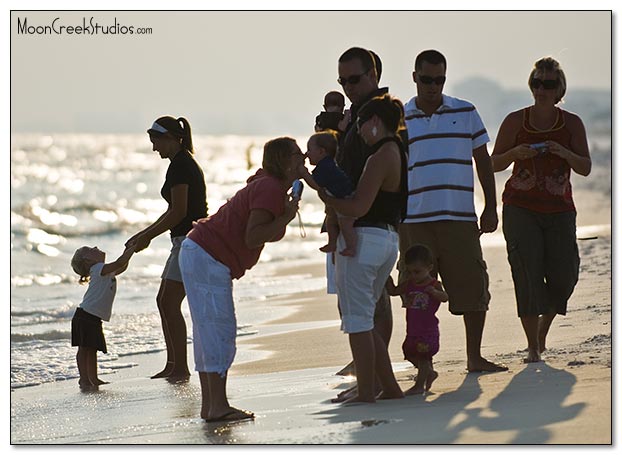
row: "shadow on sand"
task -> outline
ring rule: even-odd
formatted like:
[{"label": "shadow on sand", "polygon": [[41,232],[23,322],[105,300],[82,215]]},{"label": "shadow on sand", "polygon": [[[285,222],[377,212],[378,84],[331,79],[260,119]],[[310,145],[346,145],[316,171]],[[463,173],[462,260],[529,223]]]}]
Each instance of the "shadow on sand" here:
[{"label": "shadow on sand", "polygon": [[[319,413],[326,416],[331,424],[341,424],[349,433],[347,442],[369,444],[370,439],[379,444],[440,444],[467,443],[544,444],[551,440],[551,432],[546,426],[576,418],[585,407],[585,403],[563,405],[576,382],[576,377],[567,371],[555,369],[542,362],[527,365],[513,377],[501,392],[489,401],[482,396],[483,392],[480,383],[486,383],[488,374],[465,374],[463,381],[455,390],[439,394],[430,394],[423,396],[412,396],[399,400],[380,401],[373,405],[343,406]],[[483,433],[492,433],[490,438],[485,437],[474,440],[473,434]],[[375,434],[370,438],[369,431]]]}]

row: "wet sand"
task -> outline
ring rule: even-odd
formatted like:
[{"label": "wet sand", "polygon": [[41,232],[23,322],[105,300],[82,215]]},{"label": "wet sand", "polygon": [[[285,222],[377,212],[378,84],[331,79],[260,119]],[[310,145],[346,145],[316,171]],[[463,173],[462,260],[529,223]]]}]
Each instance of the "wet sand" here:
[{"label": "wet sand", "polygon": [[[137,365],[101,377],[111,383],[94,392],[81,392],[73,380],[14,390],[11,394],[11,443],[16,444],[418,444],[608,444],[612,443],[611,274],[611,233],[606,231],[597,233],[598,239],[579,241],[582,260],[580,281],[569,304],[569,315],[555,319],[541,363],[523,364],[525,341],[515,309],[513,285],[503,246],[484,247],[490,274],[492,299],[481,350],[487,359],[509,365],[509,371],[491,374],[466,374],[463,321],[440,308],[441,349],[434,362],[439,375],[429,394],[348,407],[329,401],[353,381],[334,374],[351,359],[346,335],[340,332],[335,297],[321,292],[299,293],[273,302],[296,310],[287,317],[257,327],[258,334],[238,338],[239,360],[253,360],[234,364],[229,377],[229,395],[232,405],[256,412],[256,420],[229,424],[207,423],[199,418],[200,391],[196,372],[187,382],[179,383],[148,379],[164,361],[164,353],[126,357],[124,363]],[[414,368],[402,359],[401,345],[405,331],[404,315],[397,298],[393,300],[394,328],[389,350],[402,390],[412,386]],[[325,269],[319,264],[295,271],[304,276],[322,276]]]}]

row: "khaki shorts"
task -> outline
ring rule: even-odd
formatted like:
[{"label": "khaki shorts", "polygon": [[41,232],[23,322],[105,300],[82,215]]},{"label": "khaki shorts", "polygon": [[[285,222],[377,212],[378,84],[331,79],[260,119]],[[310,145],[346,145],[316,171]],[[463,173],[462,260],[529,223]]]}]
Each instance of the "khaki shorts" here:
[{"label": "khaki shorts", "polygon": [[477,223],[473,222],[447,221],[436,221],[423,223],[407,223],[401,224],[399,229],[400,247],[400,258],[398,262],[399,277],[398,281],[402,283],[405,268],[403,259],[408,248],[415,244],[424,244],[433,251],[434,261],[433,275],[440,275],[444,287],[449,296],[449,309],[452,314],[460,315],[466,312],[487,311],[490,299],[488,274],[487,267],[482,255]]},{"label": "khaki shorts", "polygon": [[182,282],[182,277],[180,268],[179,263],[179,254],[181,245],[186,236],[180,236],[171,238],[172,247],[171,252],[166,263],[161,276],[161,280],[170,280],[180,282]]}]

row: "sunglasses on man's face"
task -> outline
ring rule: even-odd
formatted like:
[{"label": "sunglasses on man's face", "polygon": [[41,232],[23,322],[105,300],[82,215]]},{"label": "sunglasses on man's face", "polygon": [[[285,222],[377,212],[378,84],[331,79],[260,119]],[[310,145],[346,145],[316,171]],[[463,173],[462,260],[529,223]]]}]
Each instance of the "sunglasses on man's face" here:
[{"label": "sunglasses on man's face", "polygon": [[348,84],[354,85],[359,83],[362,76],[363,76],[368,73],[367,72],[367,71],[359,75],[353,75],[346,78],[340,77],[336,81],[343,87],[345,87],[347,83]]},{"label": "sunglasses on man's face", "polygon": [[420,82],[424,84],[429,85],[433,83],[437,85],[442,85],[446,82],[446,77],[444,76],[440,76],[434,77],[422,75],[417,76]]},{"label": "sunglasses on man's face", "polygon": [[531,88],[533,89],[537,89],[541,87],[542,87],[546,90],[556,89],[557,88],[559,84],[559,80],[558,79],[550,80],[546,79],[544,80],[537,78],[533,78],[530,84]]}]

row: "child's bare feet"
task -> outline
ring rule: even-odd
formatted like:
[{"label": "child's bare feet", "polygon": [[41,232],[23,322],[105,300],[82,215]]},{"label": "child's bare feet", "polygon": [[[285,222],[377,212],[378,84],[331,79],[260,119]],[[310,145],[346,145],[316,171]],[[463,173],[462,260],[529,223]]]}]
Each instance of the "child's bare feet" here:
[{"label": "child's bare feet", "polygon": [[428,375],[425,382],[425,391],[429,391],[433,382],[438,378],[438,373],[434,370],[432,370]]},{"label": "child's bare feet", "polygon": [[356,251],[357,250],[346,247],[339,253],[343,256],[347,256],[352,257],[356,255]]},{"label": "child's bare feet", "polygon": [[324,246],[320,247],[319,250],[325,253],[329,253],[337,251],[336,250],[336,244],[330,243],[329,243]]}]

